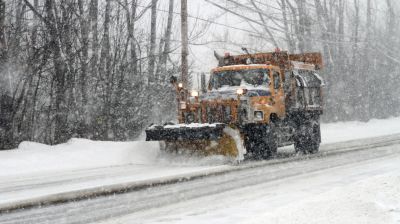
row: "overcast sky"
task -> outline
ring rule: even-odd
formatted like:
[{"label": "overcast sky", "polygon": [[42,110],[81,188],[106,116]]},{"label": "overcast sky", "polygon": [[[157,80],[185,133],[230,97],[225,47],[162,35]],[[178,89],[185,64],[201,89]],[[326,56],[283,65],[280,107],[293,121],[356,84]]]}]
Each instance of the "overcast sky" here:
[{"label": "overcast sky", "polygon": [[[275,48],[267,41],[254,36],[254,29],[257,25],[246,22],[241,18],[218,8],[205,0],[188,0],[189,28],[189,34],[191,38],[189,49],[189,61],[191,64],[191,70],[196,73],[205,72],[209,72],[217,63],[213,54],[214,49],[221,54],[228,52],[236,54],[243,53],[240,48],[243,46],[248,48],[250,52],[259,51],[271,51]],[[174,23],[173,44],[176,50],[172,55],[180,58],[180,7],[180,0],[175,0],[175,11]],[[159,0],[158,6],[160,10],[158,20],[160,25],[159,29],[164,29],[163,25],[166,22],[169,0]],[[276,17],[281,17],[280,11],[277,10],[278,6],[275,0],[269,1],[258,0],[261,4],[271,6],[263,8],[265,13],[273,14]],[[236,10],[232,4],[228,4],[226,0],[211,0],[212,2],[226,6],[231,9]],[[377,1],[373,1],[375,10],[385,12],[384,4]],[[241,13],[255,20],[258,20],[258,15],[242,9]],[[286,49],[284,40],[278,38],[279,45],[282,49]],[[148,21],[144,20],[144,25],[148,27]],[[284,36],[276,32],[275,36]],[[200,37],[194,38],[197,34],[202,34]],[[150,0],[143,0],[144,4]],[[361,7],[361,14],[365,13]],[[262,27],[257,28],[262,32]],[[271,22],[268,26],[274,26]],[[209,23],[203,20],[209,20]],[[243,31],[244,29],[251,32]]]}]

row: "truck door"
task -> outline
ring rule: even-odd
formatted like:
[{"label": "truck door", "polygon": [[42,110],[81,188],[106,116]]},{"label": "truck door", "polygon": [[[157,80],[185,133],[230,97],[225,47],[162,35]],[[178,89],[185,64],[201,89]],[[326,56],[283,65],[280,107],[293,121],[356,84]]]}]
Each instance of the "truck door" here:
[{"label": "truck door", "polygon": [[283,117],[285,113],[285,99],[282,80],[282,75],[280,72],[280,71],[273,70],[273,79],[274,97],[275,97],[274,102],[275,100],[275,105],[278,109],[278,115],[279,117]]}]

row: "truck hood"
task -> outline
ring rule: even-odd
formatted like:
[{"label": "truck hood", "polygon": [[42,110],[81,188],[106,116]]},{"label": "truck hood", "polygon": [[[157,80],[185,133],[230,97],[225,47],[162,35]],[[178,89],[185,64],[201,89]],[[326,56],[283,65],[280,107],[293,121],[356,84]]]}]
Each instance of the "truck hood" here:
[{"label": "truck hood", "polygon": [[244,95],[248,97],[263,96],[270,96],[270,91],[268,87],[262,86],[257,86],[257,87],[249,85],[250,86],[245,85],[247,86],[232,86],[222,87],[216,90],[212,90],[200,96],[200,100],[209,100],[222,99],[226,100],[231,99],[237,100],[237,90],[240,89],[247,89],[247,93]]}]

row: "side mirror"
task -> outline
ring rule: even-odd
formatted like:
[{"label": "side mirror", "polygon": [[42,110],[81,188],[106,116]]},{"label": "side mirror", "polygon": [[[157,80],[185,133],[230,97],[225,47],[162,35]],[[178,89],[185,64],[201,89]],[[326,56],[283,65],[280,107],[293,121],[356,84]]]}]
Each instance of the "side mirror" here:
[{"label": "side mirror", "polygon": [[170,77],[170,82],[171,84],[175,84],[177,81],[177,77],[173,76]]}]

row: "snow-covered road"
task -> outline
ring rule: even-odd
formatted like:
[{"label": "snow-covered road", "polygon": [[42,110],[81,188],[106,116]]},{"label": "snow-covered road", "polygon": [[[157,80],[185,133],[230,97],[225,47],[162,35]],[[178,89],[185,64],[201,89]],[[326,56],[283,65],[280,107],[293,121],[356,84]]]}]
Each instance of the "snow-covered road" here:
[{"label": "snow-covered road", "polygon": [[[392,181],[399,181],[400,175],[400,145],[383,146],[377,148],[373,147],[365,140],[366,148],[353,151],[281,163],[260,165],[255,167],[180,183],[153,187],[131,192],[69,203],[11,212],[0,216],[0,223],[87,223],[91,222],[120,223],[186,223],[190,222],[199,223],[257,223],[265,221],[269,218],[286,223],[295,220],[306,221],[309,213],[302,211],[304,205],[310,209],[314,206],[318,208],[314,223],[330,217],[334,222],[336,217],[330,209],[323,206],[336,206],[336,212],[340,212],[340,204],[331,204],[329,200],[343,201],[348,208],[358,205],[355,215],[349,214],[356,222],[361,223],[364,219],[373,221],[382,220],[386,223],[395,223],[399,207],[396,201],[383,204],[387,207],[380,208],[372,193],[363,201],[353,201],[353,197],[364,197],[359,195],[368,190],[358,187],[372,184],[372,187],[386,187],[387,192],[381,192],[380,200],[390,200],[400,193],[399,185]],[[352,149],[354,142],[336,144]],[[338,219],[337,223],[344,223],[344,219]],[[291,215],[282,217],[286,212]],[[293,209],[288,211],[286,207]],[[368,214],[363,216],[357,214]]]},{"label": "snow-covered road", "polygon": [[[10,175],[1,177],[0,190],[0,212],[7,210],[24,207],[25,208],[42,204],[58,203],[73,200],[141,189],[156,185],[173,183],[188,179],[200,178],[205,176],[218,174],[280,163],[287,163],[322,156],[327,156],[378,147],[390,145],[400,144],[400,135],[391,135],[366,139],[327,144],[321,146],[320,153],[315,155],[295,155],[291,147],[279,149],[278,158],[266,161],[249,161],[239,165],[227,164],[223,164],[225,160],[208,160],[209,165],[188,165],[176,163],[187,156],[184,156],[179,159],[175,158],[175,163],[169,164],[164,163],[156,164],[132,164],[117,166],[76,170],[72,170],[44,173],[36,173],[28,175]],[[173,161],[168,154],[159,159],[169,160]],[[193,161],[194,164],[200,161]]]},{"label": "snow-covered road", "polygon": [[[257,217],[269,217],[277,222],[290,223],[292,219],[301,221],[306,211],[301,209],[316,200],[321,213],[330,206],[340,211],[339,206],[325,200],[343,195],[349,200],[358,200],[350,190],[364,187],[366,196],[373,201],[360,201],[360,206],[377,202],[385,206],[389,205],[390,214],[398,215],[397,208],[386,196],[400,194],[393,186],[398,186],[399,171],[400,135],[400,117],[386,120],[374,120],[367,123],[353,122],[322,125],[323,143],[320,153],[316,156],[293,155],[293,147],[279,149],[279,158],[267,161],[249,162],[237,166],[227,163],[226,159],[219,157],[197,158],[160,154],[157,142],[98,142],[81,139],[73,139],[65,144],[50,146],[28,142],[22,143],[18,150],[0,152],[0,223],[83,223],[103,221],[112,218],[105,223],[190,222],[232,222],[236,223],[249,222],[254,218],[253,223],[258,223],[265,220]],[[79,199],[79,201],[49,206],[44,206],[4,213],[2,209],[20,205],[36,205],[40,202],[65,202],[73,199]],[[382,188],[388,191],[379,200],[369,193],[369,189]],[[279,214],[285,212],[287,206],[295,212],[287,220],[281,219]],[[191,177],[191,181],[173,184]],[[382,216],[363,217],[367,220]],[[90,199],[86,201],[86,195],[91,195]],[[395,217],[387,222],[394,223]],[[318,199],[326,207],[320,206]],[[95,194],[103,197],[94,198]],[[390,216],[384,213],[385,219]],[[349,191],[350,196],[343,193]],[[154,183],[158,186],[149,187]],[[173,213],[174,208],[179,212]],[[238,192],[236,195],[229,192]],[[156,183],[169,183],[163,185]],[[119,193],[114,195],[109,192]],[[265,204],[265,200],[271,203]]]},{"label": "snow-covered road", "polygon": [[[352,154],[353,158],[346,158],[342,156],[306,162],[297,162],[293,164],[258,170],[254,170],[255,174],[246,172],[238,175],[236,180],[224,181],[211,181],[205,180],[203,184],[189,184],[192,189],[184,191],[180,189],[176,195],[161,199],[180,202],[168,205],[141,211],[120,217],[112,218],[101,223],[107,224],[126,223],[252,223],[294,223],[298,224],[323,223],[352,224],[357,223],[370,224],[383,223],[400,223],[400,146],[392,147],[386,147],[356,154]],[[394,154],[385,154],[390,151],[398,151]],[[198,189],[202,186],[207,190]],[[377,158],[369,160],[372,156]],[[230,177],[224,177],[220,179],[227,179]],[[198,196],[193,199],[194,195]]]}]

